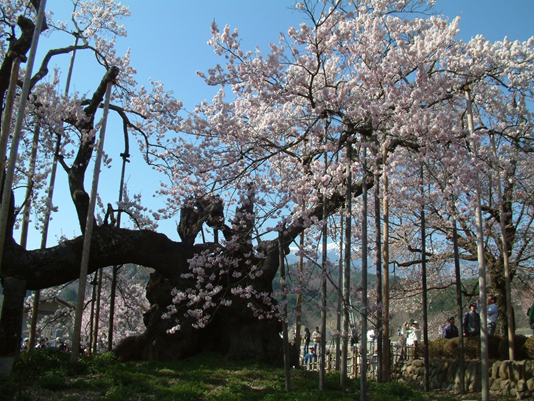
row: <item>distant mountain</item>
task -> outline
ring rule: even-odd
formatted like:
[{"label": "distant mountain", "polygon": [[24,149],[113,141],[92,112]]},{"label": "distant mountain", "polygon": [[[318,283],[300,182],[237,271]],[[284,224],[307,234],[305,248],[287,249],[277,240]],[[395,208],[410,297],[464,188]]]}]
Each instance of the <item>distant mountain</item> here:
[{"label": "distant mountain", "polygon": [[[339,248],[338,244],[334,243],[328,243],[327,246],[327,257],[328,261],[332,263],[337,265],[339,261]],[[290,247],[290,254],[287,255],[286,258],[287,263],[290,264],[298,263],[299,258],[296,254],[299,248],[295,247]],[[320,264],[322,260],[322,246],[318,248],[317,257],[314,261]],[[353,260],[352,263],[353,267],[360,267],[362,262],[358,259],[359,260]]]}]

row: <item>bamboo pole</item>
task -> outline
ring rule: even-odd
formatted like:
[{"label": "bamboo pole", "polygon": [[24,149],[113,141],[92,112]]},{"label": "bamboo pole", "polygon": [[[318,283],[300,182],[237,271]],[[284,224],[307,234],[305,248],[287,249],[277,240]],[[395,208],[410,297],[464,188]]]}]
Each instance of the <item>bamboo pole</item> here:
[{"label": "bamboo pole", "polygon": [[[351,245],[351,231],[352,221],[351,217],[352,207],[352,172],[351,168],[352,154],[352,143],[348,140],[347,151],[346,171],[347,179],[346,197],[345,204],[346,208],[345,213],[345,245],[343,289],[343,321],[342,354],[340,381],[340,386],[344,391],[348,385],[348,343],[350,335],[349,330],[350,286]],[[354,356],[356,364],[357,351]]]},{"label": "bamboo pole", "polygon": [[290,372],[290,355],[288,333],[287,313],[286,290],[286,276],[284,254],[283,243],[282,239],[283,231],[280,232],[278,237],[279,253],[280,279],[281,292],[282,314],[283,348],[284,361],[285,391],[291,391]]},{"label": "bamboo pole", "polygon": [[[26,250],[29,224],[29,220],[31,208],[31,201],[33,190],[33,179],[35,171],[35,167],[40,130],[40,124],[38,120],[35,127],[29,164],[29,173],[27,179],[27,184],[23,214],[23,219],[21,227],[21,235],[20,246]],[[33,350],[35,346],[35,331],[30,329],[28,345],[28,350],[29,352]],[[33,327],[33,323],[37,321],[38,308],[35,308],[35,295],[34,299],[32,312],[31,327]]]},{"label": "bamboo pole", "polygon": [[456,218],[453,219],[453,245],[455,265],[456,287],[456,296],[458,312],[459,328],[459,361],[460,383],[460,393],[465,394],[465,372],[464,349],[463,327],[462,304],[461,283],[460,262],[459,258],[458,239]]},{"label": "bamboo pole", "polygon": [[94,320],[93,349],[93,354],[97,354],[98,338],[99,322],[100,312],[101,290],[102,286],[103,274],[103,269],[99,269],[98,274],[98,279],[96,299],[96,307]]},{"label": "bamboo pole", "polygon": [[[423,318],[423,332],[424,354],[424,387],[425,391],[429,391],[430,372],[430,368],[428,346],[428,311],[427,288],[427,277],[426,254],[426,224],[424,202],[424,170],[422,163],[420,172],[421,176],[421,189],[422,193],[421,212],[421,255],[422,261],[421,265],[422,273],[422,296]],[[417,347],[417,342],[415,346]]]},{"label": "bamboo pole", "polygon": [[384,366],[389,363],[389,353],[388,355],[388,359],[383,358],[386,355],[383,344],[383,337],[388,336],[388,333],[384,332],[383,327],[384,315],[382,299],[383,299],[382,270],[381,230],[380,189],[380,175],[378,171],[378,161],[376,147],[374,147],[373,152],[376,162],[376,171],[374,175],[374,201],[375,223],[375,243],[376,247],[375,260],[375,267],[377,279],[376,287],[377,289],[377,304],[378,308],[377,319],[377,329],[378,335],[376,339],[377,349],[377,382],[384,382]]},{"label": "bamboo pole", "polygon": [[342,215],[340,217],[340,228],[339,249],[338,272],[338,297],[336,321],[336,328],[337,332],[336,341],[336,352],[335,369],[340,372],[341,362],[341,342],[343,307],[343,295],[342,291],[343,287],[343,239],[344,219]]},{"label": "bamboo pole", "polygon": [[[297,315],[296,320],[296,333],[295,342],[297,346],[299,356],[296,362],[297,366],[301,365],[300,364],[301,350],[301,344],[302,340],[301,336],[302,304],[302,292],[300,291],[297,293],[296,306]],[[302,278],[304,258],[301,251],[299,255],[298,265],[299,277],[298,282],[299,288],[301,283]],[[300,235],[300,249],[302,250],[304,246],[304,231]]]},{"label": "bamboo pole", "polygon": [[324,391],[325,381],[325,365],[326,343],[326,317],[327,284],[326,280],[327,262],[327,236],[328,234],[326,212],[327,214],[326,197],[326,192],[323,195],[323,217],[322,240],[322,250],[321,293],[321,306],[320,345],[319,368],[319,389]]},{"label": "bamboo pole", "polygon": [[[506,224],[504,220],[504,216],[505,212],[504,207],[504,201],[501,184],[501,178],[499,169],[496,169],[497,181],[497,188],[499,200],[499,212],[500,218],[499,218],[501,233],[502,249],[503,261],[505,273],[506,305],[508,330],[507,331],[509,343],[508,342],[509,356],[509,360],[515,360],[515,348],[513,312],[511,300],[511,279],[509,263],[508,246],[506,231]],[[498,161],[498,157],[497,152],[494,135],[491,135],[491,141],[494,158]]]},{"label": "bamboo pole", "polygon": [[[32,41],[21,94],[20,99],[15,126],[13,134],[5,179],[3,189],[1,206],[0,207],[0,272],[2,268],[2,264],[4,245],[5,241],[12,187],[19,144],[21,138],[23,121],[28,97],[30,89],[31,77],[35,60],[39,38],[43,25],[45,13],[46,0],[41,0],[39,6],[34,34],[32,37]],[[9,120],[5,123],[9,124]]]},{"label": "bamboo pole", "polygon": [[[12,187],[19,144],[21,137],[23,120],[28,96],[30,91],[31,77],[39,39],[42,30],[45,14],[46,0],[41,0],[39,6],[35,28],[32,41],[18,109],[5,178],[3,184],[3,189],[0,210],[0,276],[2,268],[4,245],[6,241],[6,234],[9,210],[12,198]],[[0,334],[2,334],[2,346],[0,352],[0,375],[6,375],[10,373],[15,359],[19,351],[24,300],[26,285],[26,281],[7,277],[4,283],[4,299],[0,321]],[[6,118],[1,126],[4,130],[4,124],[10,125],[11,118]],[[13,291],[7,291],[11,286]],[[5,159],[2,154],[0,158]]]},{"label": "bamboo pole", "polygon": [[27,244],[27,240],[32,199],[33,187],[33,179],[35,172],[35,168],[37,151],[39,139],[40,131],[40,126],[39,122],[37,122],[34,130],[34,134],[32,142],[32,146],[29,163],[28,172],[27,182],[24,205],[22,215],[23,217],[21,227],[21,232],[20,247],[26,248]]},{"label": "bamboo pole", "polygon": [[[484,247],[483,224],[481,206],[480,182],[477,174],[477,181],[475,186],[476,202],[476,220],[477,242],[477,248],[479,271],[480,307],[481,331],[481,373],[482,395],[482,401],[489,401],[489,357],[488,342],[487,319],[486,277],[484,251]],[[464,89],[467,103],[467,109],[468,127],[472,137],[474,134],[474,127],[472,105],[470,88],[466,85]]]},{"label": "bamboo pole", "polygon": [[[94,325],[95,301],[96,295],[96,272],[90,284],[92,285],[92,291],[90,304],[91,304],[89,323],[89,334],[88,349],[90,354],[93,354]],[[81,347],[81,343],[80,345],[79,349]]]},{"label": "bamboo pole", "polygon": [[[322,260],[321,283],[321,308],[320,343],[319,368],[319,389],[324,391],[325,383],[325,367],[326,345],[326,328],[327,316],[326,312],[327,304],[327,283],[326,279],[327,271],[327,239],[328,235],[327,212],[327,194],[326,187],[322,197],[323,207],[323,214],[322,218],[323,222],[322,233]],[[326,118],[324,124],[324,143],[326,148],[328,128]],[[327,167],[327,154],[325,148],[324,161],[324,169],[326,175]]]},{"label": "bamboo pole", "polygon": [[[47,243],[48,232],[51,215],[53,195],[57,170],[57,166],[59,157],[59,153],[61,142],[61,134],[58,134],[57,136],[53,162],[50,177],[50,181],[48,191],[48,200],[49,204],[46,209],[43,224],[40,250],[46,249]],[[36,327],[40,301],[40,291],[38,288],[34,293],[33,309],[34,313],[32,317],[30,329],[30,344],[32,344],[32,338],[35,338]],[[67,81],[65,87],[65,96],[67,96],[69,92],[75,58],[76,52],[76,47],[79,39],[76,35],[74,46],[75,45],[72,55],[67,76]]]},{"label": "bamboo pole", "polygon": [[367,274],[368,264],[367,249],[368,245],[367,232],[367,210],[368,204],[367,181],[367,159],[366,157],[367,149],[366,145],[363,145],[363,155],[362,162],[363,166],[362,189],[362,201],[363,205],[362,210],[362,306],[361,310],[362,316],[362,332],[361,355],[361,366],[360,389],[360,400],[365,401],[367,398],[367,330],[368,309],[367,290]]},{"label": "bamboo pole", "polygon": [[[382,178],[383,186],[383,198],[382,202],[383,216],[383,240],[382,242],[383,246],[382,250],[383,254],[382,263],[383,270],[382,279],[383,312],[385,317],[383,329],[384,333],[383,341],[384,359],[384,364],[383,381],[390,381],[390,362],[391,358],[389,318],[389,212],[388,189],[389,182],[387,174],[385,171]],[[384,166],[387,161],[387,149],[384,147],[383,154],[383,160]]]},{"label": "bamboo pole", "polygon": [[[14,58],[11,70],[10,81],[4,104],[4,112],[2,118],[0,141],[0,184],[4,178],[5,163],[7,148],[7,146],[10,130],[16,90],[21,61],[26,61],[26,57],[22,55],[19,55]],[[14,55],[12,51],[10,55]]]},{"label": "bamboo pole", "polygon": [[75,362],[78,358],[80,343],[82,318],[84,305],[86,284],[92,233],[94,221],[94,211],[96,203],[99,176],[103,150],[107,120],[109,109],[111,90],[113,82],[108,79],[106,92],[103,118],[95,163],[91,193],[84,236],[80,274],[75,319],[71,357],[71,361]]},{"label": "bamboo pole", "polygon": [[[112,269],[112,278],[110,296],[110,311],[108,335],[108,351],[112,350],[113,343],[113,339],[115,302],[118,270],[119,266],[114,265]],[[124,189],[124,181],[126,164],[129,160],[130,155],[129,152],[129,144],[127,131],[125,131],[125,152],[120,154],[123,160],[122,165],[120,184],[118,201],[119,205],[119,209],[117,213],[117,227],[120,228],[121,224],[121,212],[120,205],[122,201]]]}]

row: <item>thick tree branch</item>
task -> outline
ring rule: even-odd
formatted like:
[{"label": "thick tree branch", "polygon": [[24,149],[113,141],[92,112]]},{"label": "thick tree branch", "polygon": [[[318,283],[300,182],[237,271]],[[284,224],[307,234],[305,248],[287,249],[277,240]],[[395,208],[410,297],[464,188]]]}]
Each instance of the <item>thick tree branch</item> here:
[{"label": "thick tree branch", "polygon": [[84,187],[85,173],[93,152],[95,141],[95,135],[91,132],[94,128],[94,122],[95,114],[104,97],[107,83],[116,79],[119,73],[118,67],[111,67],[105,75],[96,91],[94,93],[88,105],[84,110],[86,117],[84,120],[77,122],[76,127],[81,133],[81,139],[79,148],[73,164],[68,170],[69,184],[70,193],[76,209],[81,230],[84,231],[86,222],[89,203],[89,196]]},{"label": "thick tree branch", "polygon": [[[154,268],[164,276],[170,278],[175,278],[188,271],[187,259],[191,258],[194,253],[207,249],[215,249],[214,244],[188,246],[182,243],[172,241],[165,235],[147,230],[135,231],[107,225],[95,228],[92,239],[89,266],[89,274],[103,267],[133,263]],[[83,236],[65,242],[51,248],[26,251],[13,241],[6,245],[2,272],[5,277],[13,277],[26,280],[28,289],[32,290],[46,288],[62,284],[78,278],[83,244]]]}]

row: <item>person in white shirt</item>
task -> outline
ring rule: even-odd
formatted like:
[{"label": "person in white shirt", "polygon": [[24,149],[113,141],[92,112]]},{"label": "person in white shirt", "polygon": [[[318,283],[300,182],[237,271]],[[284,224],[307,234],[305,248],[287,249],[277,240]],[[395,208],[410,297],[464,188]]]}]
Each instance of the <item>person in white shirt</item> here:
[{"label": "person in white shirt", "polygon": [[405,325],[403,329],[404,333],[405,336],[406,334],[406,345],[411,346],[415,346],[416,344],[421,342],[422,334],[418,321],[413,321],[411,327],[407,325]]}]

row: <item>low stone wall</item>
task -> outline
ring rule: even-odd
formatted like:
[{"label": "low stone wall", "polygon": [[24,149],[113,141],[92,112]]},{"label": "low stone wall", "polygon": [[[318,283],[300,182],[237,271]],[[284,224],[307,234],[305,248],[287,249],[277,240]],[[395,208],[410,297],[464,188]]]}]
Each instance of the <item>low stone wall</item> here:
[{"label": "low stone wall", "polygon": [[[522,361],[506,361],[490,361],[489,376],[490,391],[492,395],[507,395],[521,399],[531,398],[534,393],[534,361],[530,360]],[[460,393],[460,367],[458,362],[454,360],[436,359],[430,359],[430,389],[445,389],[456,393]],[[393,370],[393,377],[397,380],[405,382],[413,387],[420,388],[424,387],[424,361],[420,359],[407,359],[398,362]],[[468,392],[481,392],[481,380],[480,361],[466,361],[464,367],[464,375],[465,387]]]}]

